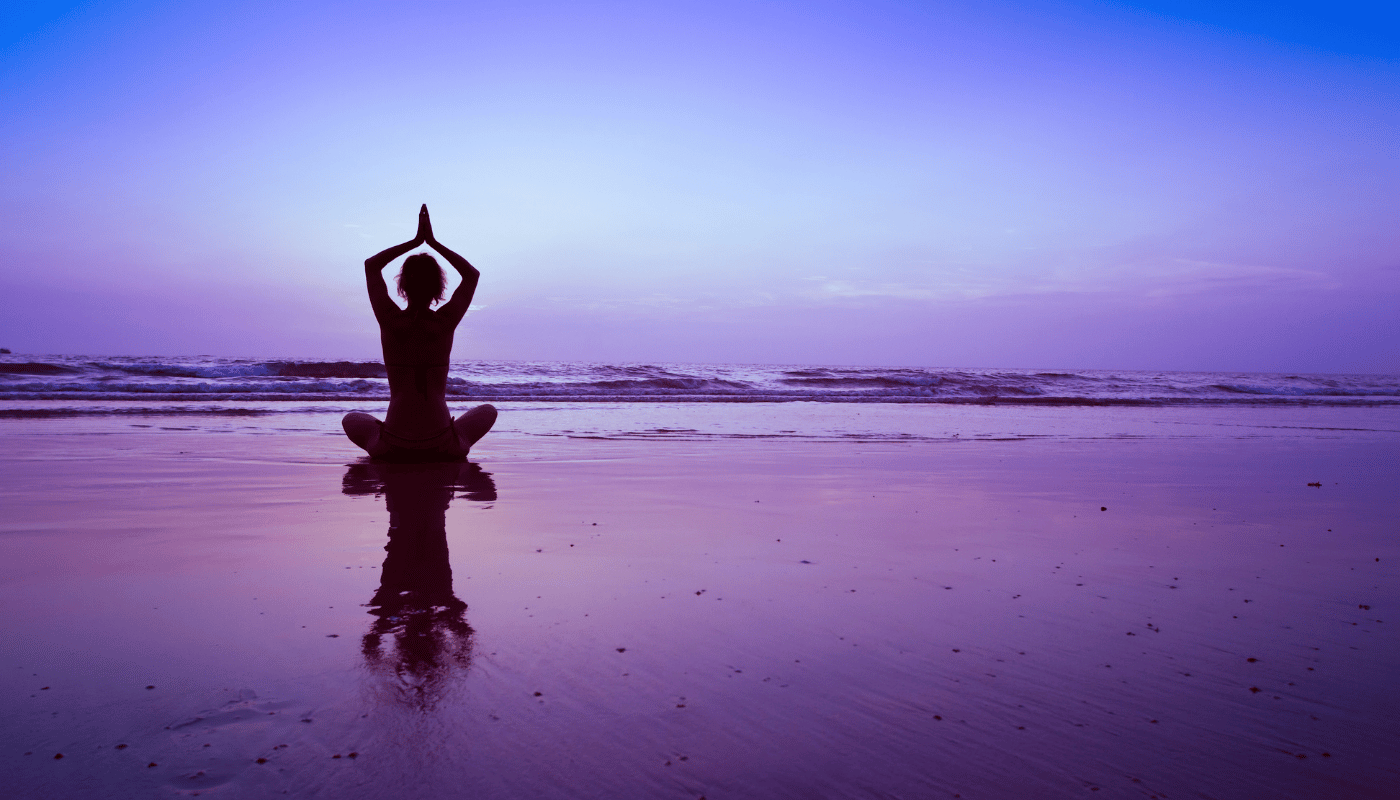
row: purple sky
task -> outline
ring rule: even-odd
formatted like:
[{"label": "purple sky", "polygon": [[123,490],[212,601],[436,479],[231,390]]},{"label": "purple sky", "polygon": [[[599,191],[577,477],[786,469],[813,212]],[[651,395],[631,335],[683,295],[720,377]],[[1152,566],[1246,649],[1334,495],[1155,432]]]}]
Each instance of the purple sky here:
[{"label": "purple sky", "polygon": [[1344,3],[1281,5],[1175,2],[502,2],[19,3],[0,20],[0,344],[21,352],[377,357],[377,332],[363,291],[363,258],[411,236],[419,203],[429,203],[438,235],[484,272],[476,303],[458,335],[455,357],[550,359],[1341,372],[1400,370],[1400,43],[1395,14]]}]

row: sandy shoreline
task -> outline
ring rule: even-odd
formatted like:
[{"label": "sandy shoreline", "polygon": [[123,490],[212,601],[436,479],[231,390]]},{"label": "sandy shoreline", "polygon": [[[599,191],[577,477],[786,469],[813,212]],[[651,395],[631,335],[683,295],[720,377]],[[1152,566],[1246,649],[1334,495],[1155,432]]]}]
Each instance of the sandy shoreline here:
[{"label": "sandy shoreline", "polygon": [[[929,442],[641,441],[493,436],[473,456],[484,472],[423,477],[357,473],[342,443],[314,431],[263,436],[175,430],[59,437],[41,427],[7,429],[0,595],[7,613],[3,759],[16,792],[32,797],[291,796],[1024,797],[1030,796],[1383,797],[1400,777],[1400,733],[1388,687],[1400,663],[1394,627],[1397,510],[1393,488],[1400,452],[1384,435],[1273,439]],[[432,537],[444,523],[451,589],[466,611],[437,600],[415,632],[412,611],[386,609],[380,572],[426,596],[443,589],[443,563]],[[389,494],[403,537],[385,565]]]}]

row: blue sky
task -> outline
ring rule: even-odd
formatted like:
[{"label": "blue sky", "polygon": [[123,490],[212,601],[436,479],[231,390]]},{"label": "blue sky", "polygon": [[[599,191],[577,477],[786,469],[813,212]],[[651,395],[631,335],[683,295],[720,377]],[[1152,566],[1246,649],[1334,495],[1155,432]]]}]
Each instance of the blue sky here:
[{"label": "blue sky", "polygon": [[121,3],[18,4],[0,23],[0,289],[13,305],[0,319],[0,345],[27,352],[374,357],[378,338],[364,297],[362,259],[411,236],[418,204],[428,202],[440,237],[483,271],[476,304],[459,332],[456,357],[1030,367],[1389,372],[1400,370],[1400,270],[1399,39],[1394,12],[1360,4],[764,2],[742,3]]}]

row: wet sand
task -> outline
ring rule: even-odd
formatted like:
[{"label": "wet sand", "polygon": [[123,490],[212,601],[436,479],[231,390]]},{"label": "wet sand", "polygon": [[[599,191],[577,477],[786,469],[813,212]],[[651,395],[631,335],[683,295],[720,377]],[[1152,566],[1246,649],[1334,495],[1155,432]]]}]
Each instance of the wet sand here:
[{"label": "wet sand", "polygon": [[5,790],[18,797],[420,797],[1383,798],[1400,785],[1400,724],[1395,701],[1400,450],[1386,437],[874,442],[670,439],[627,441],[492,434],[472,456],[478,467],[382,468],[356,464],[342,440],[316,432],[261,434],[166,430],[60,435],[62,420],[7,428],[1,466],[0,604],[6,609],[0,693]]}]

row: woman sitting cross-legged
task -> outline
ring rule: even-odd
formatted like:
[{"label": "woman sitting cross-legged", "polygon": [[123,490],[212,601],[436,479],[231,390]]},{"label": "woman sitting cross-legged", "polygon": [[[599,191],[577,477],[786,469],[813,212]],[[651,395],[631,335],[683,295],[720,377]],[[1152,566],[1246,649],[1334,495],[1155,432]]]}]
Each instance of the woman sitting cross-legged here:
[{"label": "woman sitting cross-legged", "polygon": [[[465,259],[435,240],[426,204],[420,211],[418,233],[412,241],[391,247],[366,260],[365,265],[370,302],[379,325],[391,400],[383,423],[367,413],[349,412],[341,421],[348,437],[376,460],[415,462],[463,460],[472,445],[490,431],[498,412],[490,404],[479,405],[454,420],[446,404],[446,384],[454,334],[471,301],[480,273]],[[450,299],[435,310],[431,306],[441,300],[447,282],[444,273],[432,255],[423,252],[407,258],[397,279],[398,293],[407,300],[407,308],[400,309],[390,298],[381,270],[396,258],[425,243],[437,251],[460,273],[462,280]]]}]

